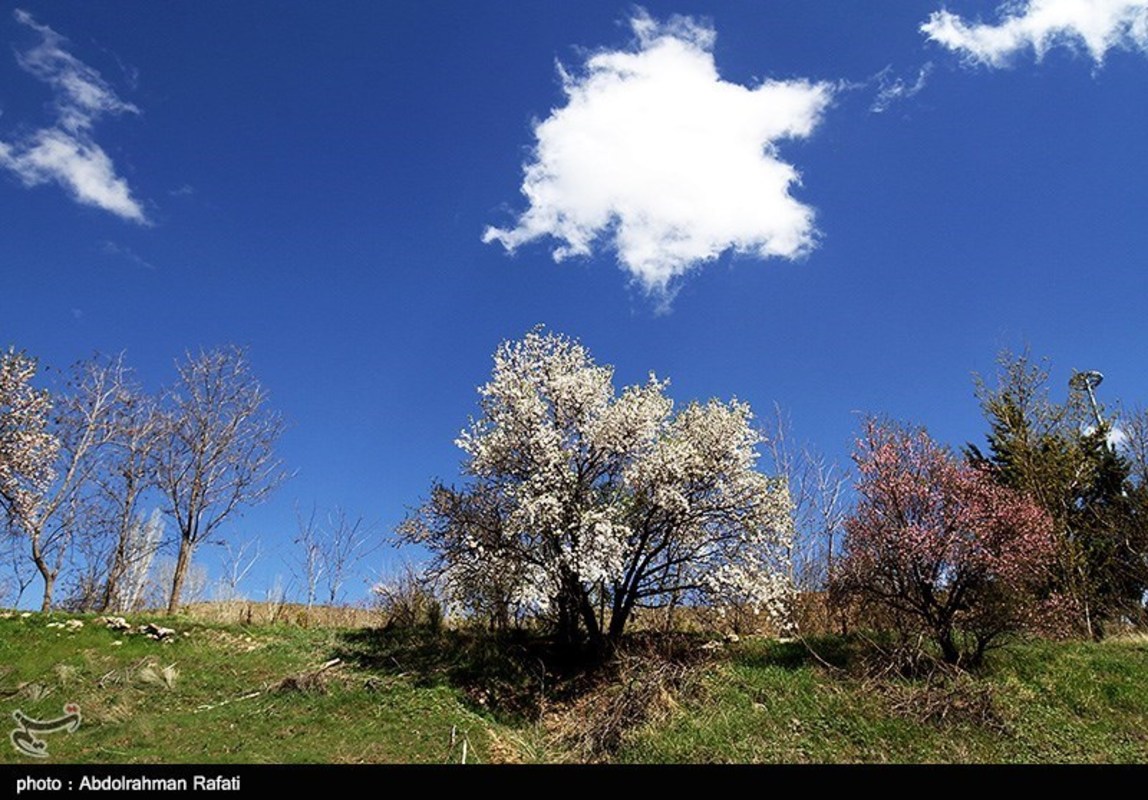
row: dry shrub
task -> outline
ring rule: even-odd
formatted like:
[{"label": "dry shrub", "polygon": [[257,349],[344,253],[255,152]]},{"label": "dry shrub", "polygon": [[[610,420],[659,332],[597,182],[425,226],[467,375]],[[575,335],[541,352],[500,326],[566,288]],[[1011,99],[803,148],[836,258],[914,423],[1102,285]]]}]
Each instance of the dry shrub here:
[{"label": "dry shrub", "polygon": [[276,693],[285,693],[324,694],[328,692],[326,676],[319,673],[302,673],[285,677],[272,687],[272,691]]},{"label": "dry shrub", "polygon": [[1002,734],[1009,734],[1009,725],[998,709],[992,684],[978,678],[956,665],[949,664],[928,650],[923,637],[879,644],[870,640],[854,665],[860,672],[863,692],[881,698],[891,715],[919,723],[939,726],[971,724]]},{"label": "dry shrub", "polygon": [[408,565],[392,578],[380,582],[371,589],[376,599],[376,608],[384,620],[384,629],[410,629],[424,627],[437,631],[441,629],[443,621],[443,607],[430,580]]},{"label": "dry shrub", "polygon": [[109,697],[102,697],[98,695],[93,695],[86,698],[82,706],[84,725],[120,724],[128,721],[137,716],[136,704],[130,694],[119,692]]},{"label": "dry shrub", "polygon": [[667,650],[661,636],[631,643],[625,652],[620,652],[605,668],[597,683],[564,707],[548,715],[544,722],[549,736],[559,748],[580,762],[601,762],[616,752],[641,726],[666,720],[679,705],[679,698],[703,692],[700,667],[707,657],[695,645]]},{"label": "dry shrub", "polygon": [[271,691],[275,693],[288,693],[293,692],[309,694],[326,694],[328,690],[328,679],[333,675],[333,670],[341,665],[341,659],[332,659],[315,669],[288,676],[284,678],[271,687]]},{"label": "dry shrub", "polygon": [[985,728],[1001,734],[1009,734],[1009,725],[998,709],[992,685],[975,679],[963,672],[944,673],[939,671],[925,682],[881,682],[875,685],[876,692],[883,697],[889,710],[893,715],[919,723],[942,726],[966,723]]}]

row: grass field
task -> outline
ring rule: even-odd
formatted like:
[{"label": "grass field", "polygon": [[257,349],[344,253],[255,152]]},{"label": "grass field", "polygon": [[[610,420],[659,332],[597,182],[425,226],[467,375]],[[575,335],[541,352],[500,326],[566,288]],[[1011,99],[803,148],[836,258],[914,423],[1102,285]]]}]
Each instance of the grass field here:
[{"label": "grass field", "polygon": [[[14,710],[36,719],[59,718],[66,703],[79,704],[83,722],[75,732],[44,733],[50,763],[441,763],[461,760],[464,743],[469,762],[1048,762],[1148,763],[1148,637],[1100,642],[1029,642],[993,656],[984,675],[931,681],[873,677],[823,664],[799,644],[756,638],[701,651],[702,638],[682,637],[668,660],[636,647],[611,670],[589,677],[565,674],[529,639],[498,641],[463,631],[398,635],[370,629],[268,624],[239,625],[180,618],[129,617],[134,625],[153,620],[177,630],[169,642],[108,629],[92,616],[17,614],[0,619],[0,719],[11,720]],[[813,645],[829,664],[846,664],[844,641],[824,638]],[[0,749],[0,763],[31,762],[6,741]],[[47,627],[70,619],[81,620],[83,627]]]}]

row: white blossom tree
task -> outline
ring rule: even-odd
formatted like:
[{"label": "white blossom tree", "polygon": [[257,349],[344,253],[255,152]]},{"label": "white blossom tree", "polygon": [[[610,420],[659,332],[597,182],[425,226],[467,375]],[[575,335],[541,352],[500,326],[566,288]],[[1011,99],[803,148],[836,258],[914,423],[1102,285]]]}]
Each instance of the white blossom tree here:
[{"label": "white blossom tree", "polygon": [[144,599],[152,563],[162,541],[164,529],[164,522],[161,509],[155,508],[147,518],[140,516],[135,517],[128,536],[125,550],[128,555],[125,571],[120,578],[118,591],[114,596],[114,604],[108,607],[121,612],[135,611],[140,608]]},{"label": "white blossom tree", "polygon": [[0,354],[0,533],[6,562],[10,565],[11,587],[5,581],[4,596],[11,592],[17,604],[32,580],[31,575],[25,572],[21,521],[33,511],[54,476],[53,466],[60,443],[49,430],[50,397],[45,390],[35,388],[30,384],[37,371],[37,362],[26,354],[11,348]]},{"label": "white blossom tree", "polygon": [[[56,581],[64,565],[71,541],[90,503],[84,493],[99,464],[100,455],[115,429],[109,424],[122,392],[120,373],[94,360],[75,364],[66,392],[59,393],[53,415],[48,413],[52,403],[46,392],[26,389],[15,394],[17,404],[4,427],[16,433],[15,446],[3,445],[18,460],[12,463],[8,455],[0,456],[0,464],[9,460],[9,469],[0,466],[0,493],[5,496],[14,527],[26,537],[31,558],[43,582],[42,612],[51,610]],[[25,359],[17,369],[30,379],[35,364]],[[19,466],[20,453],[32,462]],[[0,382],[11,383],[10,374]],[[33,479],[33,465],[38,471]]]},{"label": "white blossom tree", "polygon": [[585,347],[567,337],[535,329],[521,341],[504,342],[496,352],[492,379],[480,389],[482,413],[456,441],[466,454],[464,469],[473,479],[467,503],[459,493],[438,486],[430,501],[399,528],[402,538],[431,547],[448,592],[466,591],[478,583],[499,588],[508,604],[532,606],[550,617],[561,640],[572,645],[587,639],[598,650],[615,646],[637,606],[660,606],[673,597],[689,596],[700,602],[746,602],[780,616],[790,595],[787,560],[791,530],[789,498],[784,484],[755,470],[760,440],[748,405],[737,401],[694,403],[675,413],[664,382],[652,377],[644,384],[615,392],[612,367],[596,365]]},{"label": "white blossom tree", "polygon": [[0,502],[9,519],[18,520],[33,513],[40,497],[54,477],[54,463],[59,450],[59,441],[49,430],[49,416],[52,406],[47,390],[33,388],[31,382],[37,371],[37,362],[26,354],[10,349],[0,355]]}]

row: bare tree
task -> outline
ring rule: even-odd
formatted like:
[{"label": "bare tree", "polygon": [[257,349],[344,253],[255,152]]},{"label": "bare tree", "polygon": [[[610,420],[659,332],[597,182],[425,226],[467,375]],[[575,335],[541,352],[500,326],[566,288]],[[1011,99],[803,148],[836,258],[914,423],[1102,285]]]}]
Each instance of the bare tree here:
[{"label": "bare tree", "polygon": [[334,606],[341,598],[343,588],[353,568],[378,547],[381,541],[377,535],[374,524],[366,522],[361,515],[353,517],[342,507],[336,507],[327,514],[324,524],[319,522],[317,508],[313,505],[310,513],[305,516],[296,507],[297,535],[294,541],[301,549],[292,567],[293,574],[304,586],[308,608],[317,602],[320,584],[325,590],[324,602]]},{"label": "bare tree", "polygon": [[376,549],[381,541],[377,535],[374,524],[366,522],[361,515],[352,518],[344,508],[336,507],[328,516],[327,534],[321,543],[321,556],[323,564],[324,585],[327,590],[327,605],[334,605],[340,600],[343,587],[350,576],[351,570]]},{"label": "bare tree", "polygon": [[235,346],[191,355],[178,368],[178,383],[165,394],[160,442],[155,460],[158,482],[168,505],[165,510],[175,522],[180,538],[167,613],[177,613],[187,568],[196,547],[216,535],[224,522],[242,507],[260,503],[286,478],[273,448],[285,425],[281,417],[266,407],[267,393],[252,374],[245,352]]},{"label": "bare tree", "polygon": [[769,457],[776,474],[785,476],[789,489],[795,533],[792,557],[793,578],[796,588],[805,591],[816,591],[825,589],[838,550],[843,523],[848,515],[847,496],[850,476],[848,472],[807,442],[799,445],[793,441],[790,418],[775,404],[774,420],[765,435]]},{"label": "bare tree", "polygon": [[1124,455],[1128,459],[1133,477],[1140,487],[1148,487],[1148,408],[1137,407],[1120,423],[1120,429],[1123,435],[1122,440]]},{"label": "bare tree", "polygon": [[791,578],[798,595],[793,622],[799,632],[830,625],[833,615],[827,590],[841,546],[843,527],[849,511],[850,475],[836,462],[831,460],[809,443],[794,442],[789,416],[776,404],[773,417],[765,434],[768,457],[776,474],[784,476],[790,493],[794,534],[790,561]]},{"label": "bare tree", "polygon": [[104,362],[92,361],[87,369],[101,375],[102,382],[114,388],[115,397],[105,421],[107,428],[98,464],[90,476],[95,497],[89,505],[93,515],[81,529],[82,535],[104,541],[88,548],[102,554],[97,563],[100,573],[99,596],[95,606],[103,610],[124,610],[123,581],[138,560],[149,562],[159,542],[151,539],[156,530],[154,521],[150,523],[140,518],[139,507],[145,494],[155,486],[153,454],[159,441],[160,416],[154,399],[144,393],[132,380],[121,355]]},{"label": "bare tree", "polygon": [[261,556],[261,546],[258,539],[249,539],[235,544],[226,541],[221,542],[224,552],[224,556],[221,560],[223,575],[218,584],[222,600],[237,600],[243,598],[238,589],[239,585],[253,568]]},{"label": "bare tree", "polygon": [[313,504],[309,514],[305,516],[296,504],[297,535],[293,542],[302,549],[291,566],[293,574],[303,587],[308,608],[312,607],[316,600],[319,582],[324,568],[322,554],[323,549],[321,541],[324,534],[317,521],[317,509]]}]

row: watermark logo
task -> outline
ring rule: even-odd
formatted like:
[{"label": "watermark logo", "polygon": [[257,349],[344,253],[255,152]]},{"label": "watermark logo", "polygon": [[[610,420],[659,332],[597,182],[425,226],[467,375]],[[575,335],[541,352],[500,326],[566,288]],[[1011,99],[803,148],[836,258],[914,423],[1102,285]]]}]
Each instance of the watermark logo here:
[{"label": "watermark logo", "polygon": [[16,750],[25,755],[37,758],[48,758],[47,744],[36,735],[65,731],[71,733],[77,730],[81,722],[80,707],[73,702],[64,706],[64,715],[55,719],[47,720],[37,720],[29,717],[19,710],[13,712],[12,716],[16,720],[18,727],[11,732],[10,739]]}]

